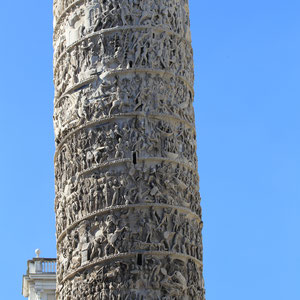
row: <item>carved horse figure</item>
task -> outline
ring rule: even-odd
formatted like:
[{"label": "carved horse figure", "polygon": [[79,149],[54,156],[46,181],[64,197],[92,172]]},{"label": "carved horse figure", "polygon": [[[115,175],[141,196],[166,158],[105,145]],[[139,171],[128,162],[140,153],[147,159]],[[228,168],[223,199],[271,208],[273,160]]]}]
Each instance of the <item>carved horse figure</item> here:
[{"label": "carved horse figure", "polygon": [[116,94],[115,93],[116,97],[115,100],[112,101],[112,105],[109,111],[109,117],[115,110],[119,110],[119,112],[121,112],[123,107],[127,107],[130,106],[130,101],[128,98],[127,93],[123,92],[120,92],[118,88],[118,90]]}]

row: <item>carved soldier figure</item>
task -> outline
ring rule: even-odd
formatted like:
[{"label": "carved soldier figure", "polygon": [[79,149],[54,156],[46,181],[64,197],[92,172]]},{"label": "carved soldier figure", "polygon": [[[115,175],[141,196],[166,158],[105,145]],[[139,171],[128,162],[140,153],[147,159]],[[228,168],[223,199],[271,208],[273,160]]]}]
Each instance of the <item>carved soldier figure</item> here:
[{"label": "carved soldier figure", "polygon": [[121,13],[121,17],[123,25],[124,26],[128,25],[127,20],[127,18],[131,15],[132,5],[133,5],[132,0],[121,0],[120,7]]}]

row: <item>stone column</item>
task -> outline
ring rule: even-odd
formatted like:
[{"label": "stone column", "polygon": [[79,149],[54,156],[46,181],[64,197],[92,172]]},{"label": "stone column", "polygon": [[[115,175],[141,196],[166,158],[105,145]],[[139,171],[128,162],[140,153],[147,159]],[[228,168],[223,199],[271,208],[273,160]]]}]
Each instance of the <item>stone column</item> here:
[{"label": "stone column", "polygon": [[58,268],[57,279],[57,300],[90,299],[183,299],[204,300],[204,286],[202,274],[202,227],[196,151],[196,141],[193,106],[194,91],[193,56],[190,33],[188,0],[55,0],[54,5],[54,78],[55,87],[54,112],[54,123],[56,142],[55,167]]}]

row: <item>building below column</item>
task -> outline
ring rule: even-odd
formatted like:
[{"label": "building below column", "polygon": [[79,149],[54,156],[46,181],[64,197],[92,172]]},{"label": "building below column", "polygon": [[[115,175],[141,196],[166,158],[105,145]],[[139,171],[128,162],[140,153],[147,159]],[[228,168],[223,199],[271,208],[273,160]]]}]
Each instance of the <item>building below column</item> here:
[{"label": "building below column", "polygon": [[23,278],[22,295],[29,300],[55,300],[56,280],[56,259],[50,258],[39,258],[40,251],[36,250],[37,257],[32,259],[28,261],[27,266],[27,271]]}]

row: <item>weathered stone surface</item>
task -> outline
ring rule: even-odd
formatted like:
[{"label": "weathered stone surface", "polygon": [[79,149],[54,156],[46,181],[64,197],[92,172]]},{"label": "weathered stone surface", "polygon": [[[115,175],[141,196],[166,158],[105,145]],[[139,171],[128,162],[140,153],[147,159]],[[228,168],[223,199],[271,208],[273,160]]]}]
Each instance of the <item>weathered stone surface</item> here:
[{"label": "weathered stone surface", "polygon": [[57,234],[58,266],[57,299],[195,299],[204,300],[204,286],[202,274],[202,229],[193,104],[194,92],[193,55],[190,36],[188,0],[55,0],[54,5],[54,73],[55,92],[54,107],[54,122],[56,149],[55,162],[56,198],[55,202]]}]

